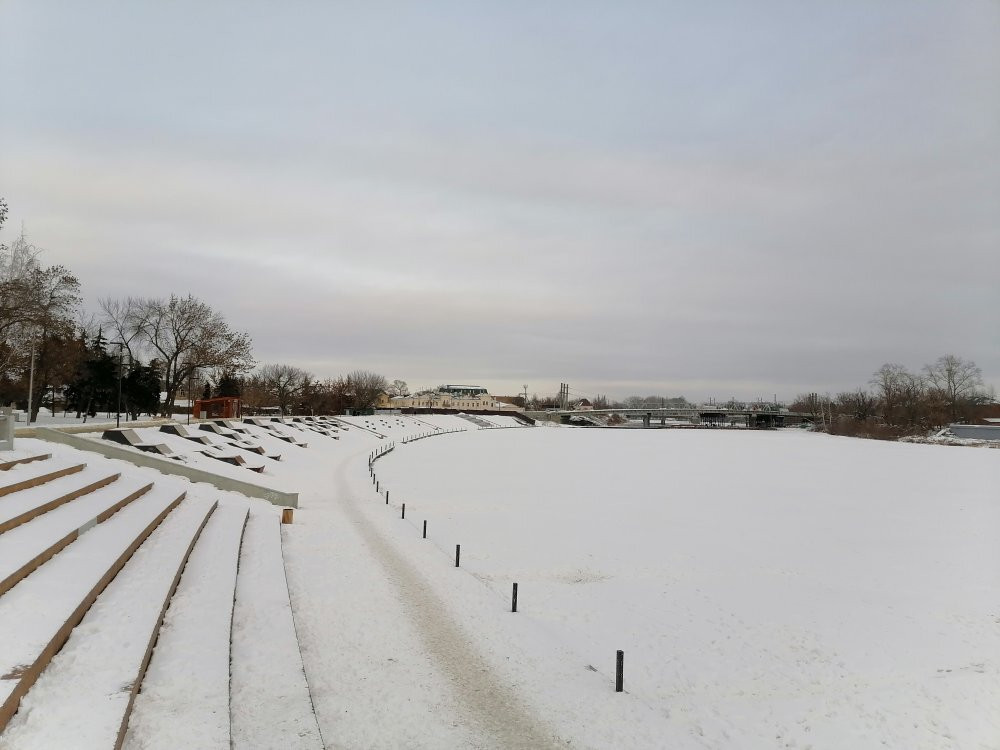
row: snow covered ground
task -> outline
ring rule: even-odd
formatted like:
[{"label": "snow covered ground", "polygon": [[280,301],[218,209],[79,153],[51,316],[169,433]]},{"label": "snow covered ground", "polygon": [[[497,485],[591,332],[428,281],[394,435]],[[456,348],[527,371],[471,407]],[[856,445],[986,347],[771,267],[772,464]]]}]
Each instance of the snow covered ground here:
[{"label": "snow covered ground", "polygon": [[[837,438],[798,432],[527,430],[484,431],[417,442],[389,454],[375,465],[381,486],[389,488],[394,505],[407,503],[407,522],[387,510],[379,522],[399,544],[414,536],[426,517],[442,568],[451,562],[455,543],[462,543],[462,569],[505,603],[513,581],[519,582],[520,614],[576,663],[577,674],[554,676],[549,686],[529,685],[521,694],[574,746],[620,747],[691,747],[1000,747],[1000,461],[993,452]],[[590,693],[586,664],[596,666],[610,686],[616,648],[626,651],[626,697],[605,694],[599,724],[614,726],[599,740],[587,700],[576,710],[560,697]],[[645,728],[630,723],[623,708],[630,702],[645,705],[658,720]],[[441,596],[458,615],[476,607],[457,591]]]},{"label": "snow covered ground", "polygon": [[[252,439],[284,454],[260,475],[204,457],[203,467],[300,493],[294,524],[280,528],[291,610],[321,741],[330,748],[999,748],[1000,739],[1000,453],[959,448],[856,440],[792,431],[773,432],[567,429],[484,429],[458,416],[346,418],[337,440],[289,426],[280,430],[310,442],[302,449],[253,427]],[[58,445],[20,439],[14,456],[31,453],[80,454]],[[88,463],[119,467],[125,481],[138,481],[152,472],[94,456]],[[625,694],[614,693],[615,650],[625,650]],[[264,721],[246,741],[250,747],[276,747]],[[163,478],[206,498],[230,495],[174,478]],[[157,722],[137,720],[132,737],[138,747]],[[375,462],[378,493],[367,466],[373,450],[396,446]],[[510,613],[510,588],[519,582],[519,612]],[[267,637],[240,641],[247,650],[266,647]],[[148,438],[171,438],[151,428],[139,429]],[[233,704],[234,716],[262,709]],[[461,567],[454,567],[455,544],[462,544]],[[178,451],[198,444],[173,438]]]}]

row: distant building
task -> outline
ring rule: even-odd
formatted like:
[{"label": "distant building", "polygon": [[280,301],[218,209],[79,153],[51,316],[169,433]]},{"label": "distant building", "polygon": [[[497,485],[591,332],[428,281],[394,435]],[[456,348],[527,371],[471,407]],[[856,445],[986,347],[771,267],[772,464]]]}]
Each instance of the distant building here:
[{"label": "distant building", "polygon": [[518,407],[490,395],[485,387],[473,385],[446,385],[437,389],[425,391],[405,396],[397,396],[388,400],[389,406],[381,408],[402,409],[418,408],[441,409],[452,409],[460,411],[519,411]]},{"label": "distant building", "polygon": [[199,399],[194,401],[192,416],[196,419],[229,419],[241,417],[241,406],[240,399],[235,397],[219,397],[210,399]]}]

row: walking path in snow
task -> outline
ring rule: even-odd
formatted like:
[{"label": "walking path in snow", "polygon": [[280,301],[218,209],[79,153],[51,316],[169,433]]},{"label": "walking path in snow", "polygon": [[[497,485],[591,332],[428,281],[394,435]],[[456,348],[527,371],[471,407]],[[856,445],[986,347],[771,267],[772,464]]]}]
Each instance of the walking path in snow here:
[{"label": "walking path in snow", "polygon": [[[316,708],[329,747],[407,748],[565,748],[553,731],[518,698],[515,689],[491,668],[419,572],[393,546],[357,506],[362,502],[347,480],[347,472],[360,470],[370,446],[367,442],[329,467],[331,495],[297,512],[298,524],[286,528],[286,557],[289,563],[289,584],[298,623],[300,642]],[[358,611],[368,612],[367,617],[357,618]],[[340,717],[358,714],[343,722]],[[325,636],[336,633],[334,642]]]},{"label": "walking path in snow", "polygon": [[404,559],[357,508],[358,499],[354,497],[344,476],[345,468],[343,462],[338,468],[335,487],[342,507],[368,547],[368,551],[393,585],[426,648],[460,700],[460,706],[468,713],[464,718],[479,729],[501,748],[543,749],[562,745],[554,741],[553,732],[521,702],[511,687],[504,683],[486,663],[455,621],[449,616],[445,605],[430,588],[417,570]]}]

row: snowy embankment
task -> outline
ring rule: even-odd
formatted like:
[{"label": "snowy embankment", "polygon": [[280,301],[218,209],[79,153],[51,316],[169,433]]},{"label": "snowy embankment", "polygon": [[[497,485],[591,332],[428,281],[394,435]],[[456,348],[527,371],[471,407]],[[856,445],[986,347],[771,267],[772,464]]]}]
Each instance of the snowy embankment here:
[{"label": "snowy embankment", "polygon": [[[586,747],[678,747],[989,747],[1000,735],[1000,546],[1000,464],[994,453],[856,440],[791,432],[752,433],[645,431],[526,430],[485,431],[418,442],[394,451],[376,464],[380,485],[391,490],[392,512],[371,497],[361,509],[418,567],[495,667],[518,683],[524,700],[562,736]],[[616,648],[626,651],[626,697],[609,694]],[[513,581],[520,582],[520,612],[500,624]],[[462,544],[462,575],[451,569],[455,543]],[[509,649],[538,658],[537,664],[516,661]],[[491,592],[492,608],[469,584]],[[430,541],[418,539],[426,517]],[[641,703],[648,715],[627,717]],[[587,664],[602,672],[597,686]],[[407,521],[398,517],[405,501]]]}]

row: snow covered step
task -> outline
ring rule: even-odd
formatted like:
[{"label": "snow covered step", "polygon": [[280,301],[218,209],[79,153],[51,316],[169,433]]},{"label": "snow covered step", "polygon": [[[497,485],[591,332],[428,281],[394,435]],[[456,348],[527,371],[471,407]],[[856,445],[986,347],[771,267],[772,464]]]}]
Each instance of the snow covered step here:
[{"label": "snow covered step", "polygon": [[51,453],[31,456],[0,462],[0,471],[7,471],[18,465],[51,459],[52,455]]},{"label": "snow covered step", "polygon": [[153,485],[136,480],[122,482],[115,482],[48,512],[0,536],[0,596],[69,544],[90,527],[106,520],[129,503],[149,491]]},{"label": "snow covered step", "polygon": [[99,750],[121,747],[128,716],[153,649],[162,618],[188,558],[217,503],[189,500],[180,504],[147,539],[105,589],[23,701],[21,708],[0,738],[4,750],[25,750],[37,748],[74,748]]},{"label": "snow covered step", "polygon": [[72,473],[81,471],[86,467],[86,463],[56,468],[42,461],[39,466],[27,466],[23,464],[12,466],[4,480],[11,480],[0,487],[0,497],[37,486]]},{"label": "snow covered step", "polygon": [[278,514],[269,512],[251,513],[244,534],[233,617],[231,694],[232,746],[235,750],[251,750],[262,747],[279,747],[285,750],[316,750],[323,746],[304,673],[290,606],[281,548],[280,528]]},{"label": "snow covered step", "polygon": [[124,745],[126,749],[145,750],[185,748],[230,750],[230,639],[240,547],[250,504],[238,502],[219,506],[209,520],[191,555],[165,616],[152,658],[130,717]]},{"label": "snow covered step", "polygon": [[107,485],[120,478],[120,473],[108,474],[106,468],[87,468],[85,464],[81,464],[79,469],[74,466],[72,472],[10,495],[0,500],[0,540],[3,533],[8,531],[62,505]]},{"label": "snow covered step", "polygon": [[146,538],[185,497],[156,487],[80,537],[76,541],[0,597],[0,731],[17,710],[18,703],[100,594]]}]

